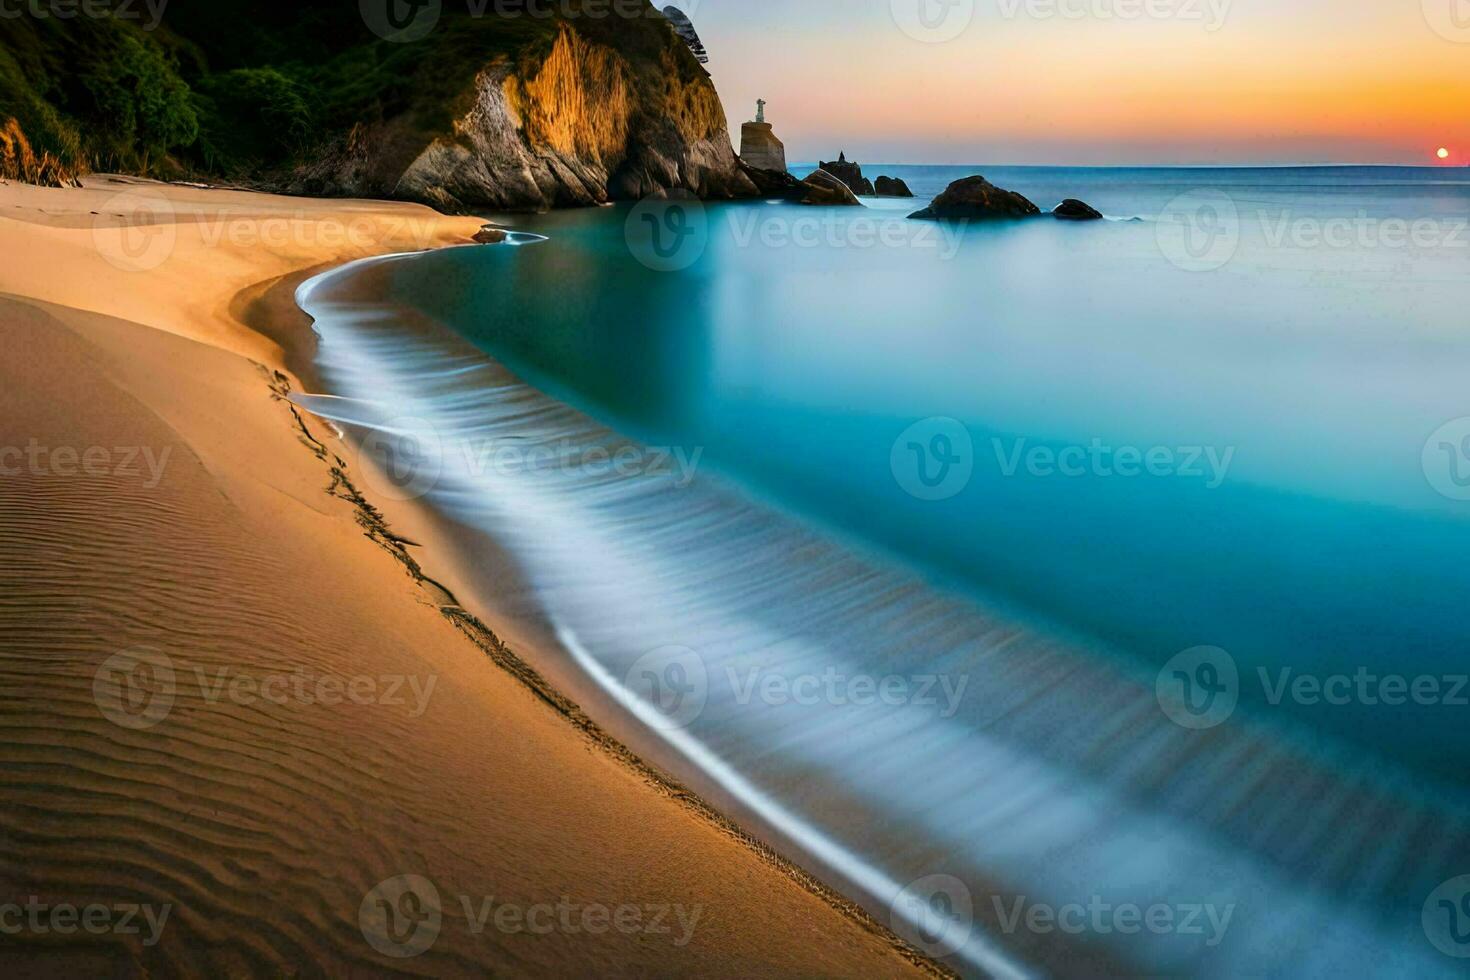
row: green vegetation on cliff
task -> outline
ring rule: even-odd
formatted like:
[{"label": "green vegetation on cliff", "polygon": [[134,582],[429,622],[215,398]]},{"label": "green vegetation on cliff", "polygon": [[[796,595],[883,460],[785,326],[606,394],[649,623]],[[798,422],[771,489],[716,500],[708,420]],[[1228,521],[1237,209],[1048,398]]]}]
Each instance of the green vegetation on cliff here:
[{"label": "green vegetation on cliff", "polygon": [[68,170],[102,169],[165,175],[194,172],[239,178],[281,173],[306,162],[359,125],[371,127],[393,119],[399,133],[443,134],[470,107],[477,71],[498,59],[523,68],[527,78],[551,55],[563,26],[570,24],[584,40],[616,49],[628,62],[650,64],[688,80],[704,77],[702,70],[650,7],[640,19],[609,15],[607,0],[589,0],[587,15],[581,16],[582,0],[534,5],[555,16],[520,13],[514,2],[491,0],[486,16],[471,16],[468,5],[445,3],[438,24],[424,39],[405,44],[388,41],[369,30],[354,0],[302,0],[284,5],[247,0],[171,0],[157,29],[145,30],[148,19],[136,2],[137,18],[93,19],[24,16],[0,19],[0,128],[13,118],[39,158],[46,155]]}]

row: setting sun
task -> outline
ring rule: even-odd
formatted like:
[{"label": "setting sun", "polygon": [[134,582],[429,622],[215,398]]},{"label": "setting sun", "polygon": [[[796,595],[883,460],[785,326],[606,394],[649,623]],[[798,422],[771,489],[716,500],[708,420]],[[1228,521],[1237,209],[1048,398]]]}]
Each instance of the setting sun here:
[{"label": "setting sun", "polygon": [[1450,151],[1446,148],[1442,148],[1438,149],[1437,154],[1438,158],[1442,160],[1448,159],[1450,155]]}]

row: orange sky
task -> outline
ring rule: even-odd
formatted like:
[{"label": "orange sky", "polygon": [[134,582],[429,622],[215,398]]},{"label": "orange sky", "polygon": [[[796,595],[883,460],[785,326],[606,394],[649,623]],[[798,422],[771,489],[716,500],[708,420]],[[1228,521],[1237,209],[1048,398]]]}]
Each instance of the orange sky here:
[{"label": "orange sky", "polygon": [[[846,149],[858,158],[889,162],[1106,163],[1257,162],[1345,162],[1434,164],[1438,146],[1452,149],[1451,164],[1470,164],[1470,20],[1462,28],[1449,17],[1456,0],[952,0],[951,39],[916,38],[910,7],[942,0],[741,0],[685,0],[713,58],[710,65],[736,133],[761,96],[793,162]],[[1150,2],[1164,16],[1122,20],[1117,12]]]}]

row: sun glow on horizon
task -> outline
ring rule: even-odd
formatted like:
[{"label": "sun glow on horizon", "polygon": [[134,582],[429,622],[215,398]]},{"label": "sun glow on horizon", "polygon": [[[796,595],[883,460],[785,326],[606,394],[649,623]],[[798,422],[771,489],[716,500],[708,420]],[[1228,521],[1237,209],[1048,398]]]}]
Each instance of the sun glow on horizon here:
[{"label": "sun glow on horizon", "polygon": [[[1228,0],[1225,19],[1213,27],[1183,14],[1212,6],[1179,0],[1151,5],[1181,16],[1123,18],[1093,14],[1116,7],[1110,2],[1063,4],[1088,16],[1052,16],[1055,4],[1000,4],[950,4],[965,17],[948,40],[926,41],[899,27],[882,0],[811,0],[797,7],[774,0],[747,0],[742,5],[699,3],[695,19],[713,56],[710,66],[735,132],[762,98],[791,159],[810,159],[844,150],[857,159],[938,163],[994,162],[1071,165],[1312,163],[1441,166],[1466,163],[1454,147],[1470,147],[1469,76],[1464,71],[1465,46],[1453,44],[1428,24],[1418,3],[1387,4],[1373,0]],[[1442,144],[1425,148],[1425,133],[1440,132]],[[1323,17],[1331,15],[1333,31],[1322,31]]]},{"label": "sun glow on horizon", "polygon": [[1450,152],[1447,148],[1441,147],[1437,152],[1437,157],[1441,160],[1446,160],[1451,156]]}]

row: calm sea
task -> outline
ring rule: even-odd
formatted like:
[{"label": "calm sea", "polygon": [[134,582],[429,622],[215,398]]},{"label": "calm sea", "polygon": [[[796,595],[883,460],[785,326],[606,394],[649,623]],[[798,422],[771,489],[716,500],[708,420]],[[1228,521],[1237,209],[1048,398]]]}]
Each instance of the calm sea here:
[{"label": "calm sea", "polygon": [[[523,247],[459,249],[369,263],[310,284],[301,300],[318,319],[326,397],[306,399],[387,467],[385,493],[425,502],[460,543],[454,561],[481,592],[480,606],[613,731],[931,952],[974,974],[1455,975],[1470,935],[1470,757],[1470,559],[1470,171],[1393,168],[1231,170],[877,167],[864,172],[904,177],[919,200],[867,200],[865,209],[809,209],[781,203],[655,203],[500,220],[526,234]],[[977,172],[1049,208],[1067,196],[1087,200],[1110,220],[937,225],[905,219],[954,178]]]}]

